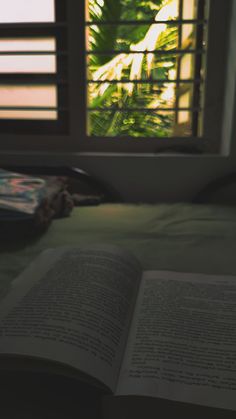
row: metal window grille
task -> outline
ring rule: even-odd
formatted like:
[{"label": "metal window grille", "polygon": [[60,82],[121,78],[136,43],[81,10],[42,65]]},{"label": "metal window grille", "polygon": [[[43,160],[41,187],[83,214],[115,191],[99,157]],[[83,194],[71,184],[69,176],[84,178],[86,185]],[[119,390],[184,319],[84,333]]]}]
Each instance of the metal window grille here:
[{"label": "metal window grille", "polygon": [[[168,57],[176,61],[176,70],[174,78],[162,78],[155,76],[151,70],[148,77],[142,77],[133,79],[125,77],[119,79],[115,77],[103,78],[98,79],[93,77],[92,71],[87,77],[87,98],[88,96],[87,116],[95,112],[102,119],[103,115],[109,112],[111,117],[115,114],[136,112],[142,114],[144,118],[150,114],[173,114],[173,120],[171,137],[200,137],[202,128],[204,85],[205,81],[204,72],[204,66],[206,51],[206,34],[208,23],[207,8],[208,0],[190,0],[193,7],[194,13],[190,18],[185,16],[184,6],[189,0],[178,0],[178,15],[175,19],[159,20],[110,20],[88,19],[85,24],[88,29],[90,28],[108,26],[112,29],[119,25],[128,27],[147,25],[161,25],[165,24],[169,27],[175,27],[177,30],[177,43],[174,47],[147,49],[137,49],[133,50],[129,47],[119,49],[119,45],[113,50],[99,49],[94,46],[87,48],[86,52],[88,64],[91,57],[105,56],[114,58],[121,54],[135,53],[147,58],[151,54],[159,60],[168,60]],[[111,106],[97,105],[99,106],[90,106],[89,94],[89,86],[96,85],[105,85],[124,86],[130,83],[137,86],[141,91],[143,86],[148,86],[153,93],[153,98],[155,98],[155,92],[169,84],[174,87],[175,95],[172,105],[165,104],[152,107],[144,107],[139,104],[131,108],[119,103],[119,101]],[[187,75],[184,75],[184,62],[189,56],[191,61],[191,69]],[[93,136],[89,127],[90,123],[88,123],[87,134]],[[140,95],[140,102],[142,102],[142,95]]]}]

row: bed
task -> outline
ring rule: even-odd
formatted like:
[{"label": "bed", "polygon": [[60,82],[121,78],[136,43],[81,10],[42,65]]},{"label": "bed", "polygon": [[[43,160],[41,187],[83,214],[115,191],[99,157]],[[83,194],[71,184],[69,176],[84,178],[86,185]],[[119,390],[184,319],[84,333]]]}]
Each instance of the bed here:
[{"label": "bed", "polygon": [[[62,246],[84,246],[99,243],[105,243],[116,244],[132,251],[141,262],[144,269],[154,269],[215,274],[236,275],[236,214],[235,207],[203,204],[157,204],[153,205],[143,204],[123,204],[108,203],[93,207],[76,207],[68,218],[54,220],[47,231],[40,237],[30,240],[23,240],[17,244],[6,243],[2,242],[0,252],[0,290],[2,298],[8,292],[15,277],[44,249]],[[29,418],[33,409],[35,418],[46,417],[44,410],[35,411],[35,402],[27,400],[25,405],[21,395],[19,400],[15,401],[18,411],[30,412]],[[10,393],[18,394],[19,387],[15,381],[15,390],[13,390],[12,382],[9,382]],[[54,407],[50,417],[59,417]],[[15,418],[15,413],[8,418]],[[6,384],[4,380],[4,388]]]},{"label": "bed", "polygon": [[108,203],[93,207],[76,207],[68,218],[54,220],[48,230],[40,237],[36,239],[19,243],[17,245],[1,243],[0,258],[0,282],[1,290],[5,290],[10,287],[13,279],[44,249],[66,245],[75,246],[83,246],[98,243],[110,243],[119,245],[131,250],[139,259],[145,269],[153,269],[220,274],[236,274],[236,208],[216,205],[190,204],[157,204],[153,205],[143,204],[136,205],[132,204],[112,204]]}]

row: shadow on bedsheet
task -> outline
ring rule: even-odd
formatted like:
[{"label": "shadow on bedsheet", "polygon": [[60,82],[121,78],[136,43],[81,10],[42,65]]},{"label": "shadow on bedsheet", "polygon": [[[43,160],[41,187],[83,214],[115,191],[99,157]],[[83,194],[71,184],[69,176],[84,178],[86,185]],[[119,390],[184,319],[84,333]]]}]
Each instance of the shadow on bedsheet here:
[{"label": "shadow on bedsheet", "polygon": [[2,371],[0,381],[0,392],[1,396],[0,413],[0,417],[6,419],[17,419],[21,418],[28,419],[76,419],[80,418],[87,419],[101,419],[100,410],[101,393],[88,385],[82,384],[77,380],[60,376],[55,376],[48,374],[28,372]]},{"label": "shadow on bedsheet", "polygon": [[13,251],[20,250],[28,246],[32,246],[36,244],[41,238],[49,230],[50,226],[45,227],[37,232],[32,232],[30,225],[24,226],[16,226],[12,225],[9,229],[8,225],[5,229],[1,226],[0,230],[1,234],[0,241],[0,252]]}]

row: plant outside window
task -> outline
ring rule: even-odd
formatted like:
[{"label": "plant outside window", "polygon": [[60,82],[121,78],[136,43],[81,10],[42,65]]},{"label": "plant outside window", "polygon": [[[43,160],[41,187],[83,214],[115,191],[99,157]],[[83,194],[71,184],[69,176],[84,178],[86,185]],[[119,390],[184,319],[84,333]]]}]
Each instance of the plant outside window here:
[{"label": "plant outside window", "polygon": [[204,90],[203,52],[205,44],[204,37],[204,23],[199,21],[199,7],[204,11],[204,3],[200,0],[156,0],[150,1],[136,0],[134,4],[133,0],[87,0],[87,25],[86,29],[87,55],[87,75],[88,135],[98,137],[166,137],[181,136],[186,137],[200,134],[202,111],[202,101]]}]

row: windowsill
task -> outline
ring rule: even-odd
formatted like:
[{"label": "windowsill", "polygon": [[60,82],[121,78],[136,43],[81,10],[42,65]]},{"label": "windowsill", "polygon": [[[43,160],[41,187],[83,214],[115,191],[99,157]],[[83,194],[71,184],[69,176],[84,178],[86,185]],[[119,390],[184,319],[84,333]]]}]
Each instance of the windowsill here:
[{"label": "windowsill", "polygon": [[124,159],[162,159],[160,160],[178,159],[206,160],[223,161],[229,159],[231,155],[226,155],[214,153],[203,154],[181,153],[174,152],[146,153],[126,153],[122,152],[118,153],[110,152],[79,152],[67,153],[63,152],[59,153],[51,152],[7,152],[2,151],[1,155],[5,164],[21,163],[24,165],[42,165],[42,160],[45,166],[56,166],[60,165],[67,166],[72,166],[76,164],[76,161],[91,159]]}]

